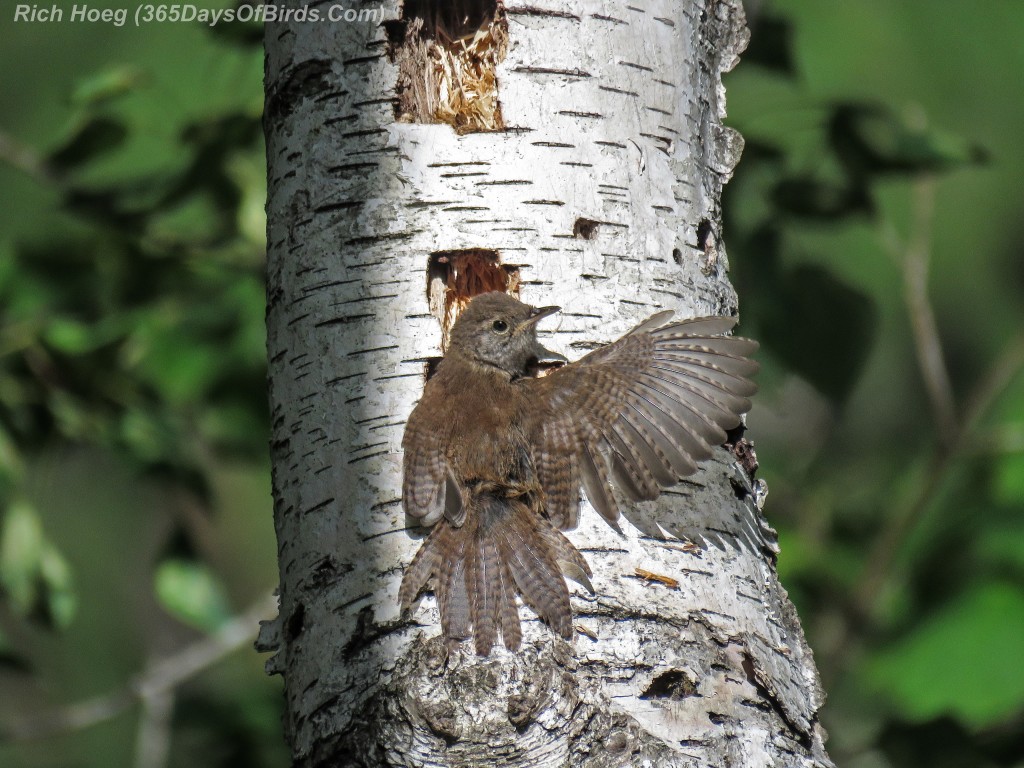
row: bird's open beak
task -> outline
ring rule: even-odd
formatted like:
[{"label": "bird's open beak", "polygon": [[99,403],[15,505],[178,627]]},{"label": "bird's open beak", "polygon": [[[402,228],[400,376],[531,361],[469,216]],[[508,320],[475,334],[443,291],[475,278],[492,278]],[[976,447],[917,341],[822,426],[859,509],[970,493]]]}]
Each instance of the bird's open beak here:
[{"label": "bird's open beak", "polygon": [[[541,307],[532,308],[531,313],[529,318],[522,322],[517,330],[522,330],[559,311],[562,307],[556,306]],[[536,342],[534,353],[538,363],[551,363],[558,362],[567,363],[568,359],[559,353],[547,349]]]},{"label": "bird's open beak", "polygon": [[539,364],[558,363],[568,363],[568,358],[561,354],[547,349],[537,343],[535,351],[537,361]]},{"label": "bird's open beak", "polygon": [[561,310],[561,306],[548,306],[546,307],[536,307],[531,309],[531,315],[527,322],[528,323],[534,323]]},{"label": "bird's open beak", "polygon": [[530,316],[520,324],[516,330],[520,331],[539,322],[541,320],[561,310],[560,306],[548,306],[546,307],[533,307],[530,312]]}]

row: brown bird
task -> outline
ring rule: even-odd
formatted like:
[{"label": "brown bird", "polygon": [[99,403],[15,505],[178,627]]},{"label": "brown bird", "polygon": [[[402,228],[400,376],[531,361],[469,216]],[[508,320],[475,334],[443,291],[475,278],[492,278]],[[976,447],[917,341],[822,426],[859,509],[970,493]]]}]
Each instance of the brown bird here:
[{"label": "brown bird", "polygon": [[591,589],[589,564],[560,531],[577,525],[580,486],[593,506],[616,530],[619,508],[609,486],[612,481],[629,500],[649,500],[694,471],[750,408],[758,364],[747,357],[757,349],[756,341],[725,335],[737,322],[733,317],[706,317],[670,323],[672,312],[657,313],[622,338],[540,378],[529,375],[538,362],[566,359],[542,347],[536,339],[536,324],[561,308],[529,306],[502,292],[474,297],[452,328],[449,348],[409,419],[404,437],[403,505],[407,513],[432,529],[405,573],[398,597],[405,614],[421,590],[432,580],[446,638],[474,637],[477,654],[488,655],[500,632],[505,646],[515,651],[522,641],[516,594],[562,637],[572,637],[570,600],[563,574]]}]

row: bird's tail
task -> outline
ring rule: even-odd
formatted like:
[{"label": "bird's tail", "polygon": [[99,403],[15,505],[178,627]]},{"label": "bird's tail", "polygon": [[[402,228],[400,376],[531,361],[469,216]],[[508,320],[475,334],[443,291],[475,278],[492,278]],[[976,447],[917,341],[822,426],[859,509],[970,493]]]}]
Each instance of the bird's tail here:
[{"label": "bird's tail", "polygon": [[531,608],[563,638],[572,638],[572,627],[569,594],[562,574],[579,582],[592,591],[590,567],[568,539],[520,499],[483,494],[475,498],[462,526],[456,527],[443,517],[424,541],[405,573],[399,594],[402,611],[407,612],[418,595],[431,579],[441,615],[442,633],[455,640],[473,636],[477,654],[487,655],[496,641],[499,629],[505,646],[514,652],[521,644],[521,627],[515,598],[518,593]]}]

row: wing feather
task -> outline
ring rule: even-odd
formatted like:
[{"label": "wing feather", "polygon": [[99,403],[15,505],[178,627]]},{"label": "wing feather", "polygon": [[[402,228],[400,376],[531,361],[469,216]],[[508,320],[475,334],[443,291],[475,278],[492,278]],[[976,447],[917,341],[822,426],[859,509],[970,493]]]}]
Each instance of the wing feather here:
[{"label": "wing feather", "polygon": [[544,492],[546,513],[554,526],[565,529],[575,528],[579,502],[580,472],[574,430],[560,420],[551,419],[545,421],[542,427],[543,436],[535,455],[535,464],[538,480]]},{"label": "wing feather", "polygon": [[466,512],[459,486],[445,457],[443,446],[444,431],[431,421],[429,413],[421,413],[418,406],[410,416],[403,439],[403,480],[402,501],[405,512],[426,527],[435,525],[443,516],[458,528],[465,522]]},{"label": "wing feather", "polygon": [[564,575],[572,579],[593,593],[594,588],[590,580],[593,574],[591,568],[582,555],[568,539],[559,531],[550,525],[542,523],[538,525],[540,533],[545,542],[551,547],[557,564]]},{"label": "wing feather", "polygon": [[589,501],[602,516],[607,521],[618,530],[617,520],[619,513],[618,506],[612,495],[608,486],[608,471],[605,458],[597,453],[597,445],[584,441],[577,447],[583,487]]},{"label": "wing feather", "polygon": [[445,481],[447,469],[439,433],[432,426],[417,406],[409,417],[403,440],[403,484],[402,497],[403,507],[408,515],[421,520],[423,525],[433,525],[445,512]]},{"label": "wing feather", "polygon": [[539,379],[524,379],[522,384],[536,389],[537,400],[549,406],[539,410],[529,430],[533,442],[538,476],[545,493],[547,515],[553,524],[563,529],[573,527],[578,516],[577,488],[582,487],[589,501],[606,520],[617,528],[618,504],[611,492],[611,482],[632,500],[651,499],[697,469],[697,463],[710,457],[714,447],[726,441],[726,430],[737,427],[758,387],[751,379],[760,366],[748,357],[758,349],[756,341],[727,335],[737,323],[734,317],[705,317],[672,322],[670,312],[657,313],[617,341]]}]

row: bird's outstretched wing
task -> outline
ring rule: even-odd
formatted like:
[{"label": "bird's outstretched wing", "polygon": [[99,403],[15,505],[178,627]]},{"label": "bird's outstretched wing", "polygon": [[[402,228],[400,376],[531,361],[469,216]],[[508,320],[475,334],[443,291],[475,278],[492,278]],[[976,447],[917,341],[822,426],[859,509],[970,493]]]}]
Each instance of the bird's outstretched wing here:
[{"label": "bird's outstretched wing", "polygon": [[617,527],[619,508],[608,486],[611,480],[631,500],[650,500],[697,469],[697,462],[710,457],[713,447],[726,441],[726,430],[737,427],[757,388],[750,378],[760,366],[748,357],[759,347],[756,342],[745,338],[725,336],[736,323],[735,317],[706,317],[670,323],[671,312],[656,314],[621,339],[541,378],[524,380],[523,385],[536,388],[537,400],[546,406],[530,426],[535,461],[549,519],[562,530],[574,527],[578,517],[578,491],[581,484],[590,502],[610,524]]}]

